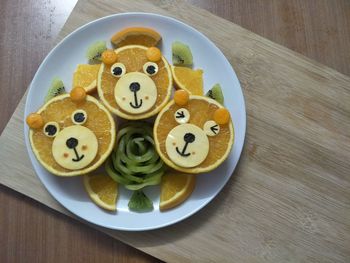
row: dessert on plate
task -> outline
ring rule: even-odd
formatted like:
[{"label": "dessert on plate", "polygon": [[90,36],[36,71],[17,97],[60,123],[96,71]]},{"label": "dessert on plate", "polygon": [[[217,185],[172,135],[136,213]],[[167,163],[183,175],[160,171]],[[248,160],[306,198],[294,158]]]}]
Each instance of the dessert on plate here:
[{"label": "dessert on plate", "polygon": [[[79,64],[73,74],[73,89],[67,94],[63,83],[58,77],[54,78],[45,98],[45,104],[38,110],[27,117],[31,147],[38,161],[52,174],[60,176],[70,176],[83,175],[85,189],[93,202],[106,210],[115,211],[119,185],[133,191],[128,206],[131,211],[146,212],[154,209],[152,202],[143,191],[145,187],[160,184],[160,211],[165,211],[181,204],[192,194],[196,184],[196,174],[208,172],[222,164],[230,153],[234,140],[234,130],[229,111],[223,106],[225,98],[218,83],[204,95],[203,69],[193,69],[193,56],[189,46],[179,41],[175,41],[172,46],[173,65],[170,65],[157,46],[162,36],[151,28],[134,27],[125,29],[114,34],[111,39],[112,48],[107,47],[106,41],[97,41],[89,46],[86,55],[89,64]],[[103,164],[99,173],[91,173]],[[116,125],[120,119],[124,119],[124,124]],[[113,119],[112,114],[118,115],[119,119]]]},{"label": "dessert on plate", "polygon": [[166,105],[157,117],[154,126],[154,135],[156,148],[160,156],[166,164],[176,170],[184,172],[197,174],[211,171],[220,165],[227,157],[233,144],[234,138],[234,131],[229,112],[226,108],[216,101],[208,97],[193,95],[189,95],[187,91],[183,90],[177,90],[174,95],[174,99]]},{"label": "dessert on plate", "polygon": [[75,88],[68,94],[63,94],[53,98],[50,100],[34,113],[30,114],[26,120],[29,127],[30,127],[29,134],[30,143],[34,154],[38,160],[47,170],[56,175],[61,176],[72,176],[85,174],[94,170],[100,166],[106,159],[112,151],[115,142],[116,132],[116,125],[110,113],[98,100],[87,94],[83,88]]},{"label": "dessert on plate", "polygon": [[97,85],[98,94],[101,100],[111,112],[125,119],[132,120],[139,120],[154,116],[163,108],[165,104],[169,101],[173,84],[171,70],[167,61],[158,48],[154,47],[147,47],[139,45],[127,45],[115,50],[116,55],[114,61],[107,61],[111,64],[102,63],[98,76]]}]

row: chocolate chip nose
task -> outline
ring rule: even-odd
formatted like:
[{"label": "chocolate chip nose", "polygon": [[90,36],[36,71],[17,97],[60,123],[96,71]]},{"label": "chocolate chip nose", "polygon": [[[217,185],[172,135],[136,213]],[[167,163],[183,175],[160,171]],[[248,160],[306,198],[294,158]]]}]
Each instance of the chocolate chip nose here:
[{"label": "chocolate chip nose", "polygon": [[187,143],[191,143],[195,141],[195,135],[191,133],[186,133],[184,136],[184,141]]},{"label": "chocolate chip nose", "polygon": [[140,84],[137,82],[133,82],[129,85],[129,89],[133,92],[136,92],[140,90]]},{"label": "chocolate chip nose", "polygon": [[77,147],[76,146],[78,145],[78,140],[75,138],[72,137],[68,139],[67,138],[66,145],[69,149],[73,149]]}]

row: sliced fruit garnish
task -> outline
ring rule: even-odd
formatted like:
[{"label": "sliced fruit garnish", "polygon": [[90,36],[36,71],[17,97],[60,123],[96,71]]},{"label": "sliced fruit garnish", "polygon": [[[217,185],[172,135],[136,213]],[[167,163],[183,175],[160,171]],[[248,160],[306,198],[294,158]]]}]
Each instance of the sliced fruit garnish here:
[{"label": "sliced fruit garnish", "polygon": [[62,94],[66,93],[64,85],[61,79],[55,77],[52,81],[46,96],[44,101],[47,102],[54,97],[55,97]]},{"label": "sliced fruit garnish", "polygon": [[157,32],[154,30],[150,28],[138,27],[129,27],[131,28],[126,28],[112,36],[111,40],[112,44],[116,47],[120,47],[128,45],[142,45],[148,47],[156,46],[161,39],[161,35]]},{"label": "sliced fruit garnish", "polygon": [[188,45],[185,44],[179,41],[176,41],[172,43],[172,60],[174,65],[177,66],[192,66],[193,62],[193,58],[192,53]]},{"label": "sliced fruit garnish", "polygon": [[220,84],[217,83],[204,95],[208,97],[209,97],[215,100],[221,104],[224,105],[224,98]]},{"label": "sliced fruit garnish", "polygon": [[153,204],[151,200],[146,196],[142,190],[138,190],[133,192],[132,196],[129,201],[128,206],[130,210],[137,212],[145,212],[153,210]]},{"label": "sliced fruit garnish", "polygon": [[91,93],[95,91],[97,87],[97,81],[98,73],[100,68],[100,64],[95,64],[91,65],[89,64],[81,64],[79,65],[78,65],[73,75],[73,87],[78,87],[76,86],[83,87],[86,91],[87,93]]},{"label": "sliced fruit garnish", "polygon": [[160,203],[159,207],[161,212],[172,208],[184,202],[191,194],[195,188],[196,176],[194,175],[173,171],[169,171],[163,176],[161,184]]},{"label": "sliced fruit garnish", "polygon": [[104,50],[105,51],[107,49],[105,41],[97,41],[89,46],[86,53],[86,56],[89,61],[94,63],[99,62],[101,61],[101,57]]},{"label": "sliced fruit garnish", "polygon": [[175,84],[175,87],[179,89],[183,89],[189,92],[190,94],[195,95],[203,95],[203,70],[200,69],[196,70],[184,67],[179,67],[173,66],[172,68],[173,76]]},{"label": "sliced fruit garnish", "polygon": [[118,143],[106,163],[105,167],[107,172],[112,179],[123,185],[130,190],[138,190],[150,185],[156,185],[160,183],[162,175],[164,174],[165,166],[154,148],[154,144],[152,127],[148,124],[144,122],[132,122],[127,124],[124,128],[120,129],[117,135],[117,139]]},{"label": "sliced fruit garnish", "polygon": [[116,202],[118,194],[118,184],[106,174],[90,174],[84,176],[84,185],[87,192],[92,201],[97,205],[107,210],[112,211],[116,211]]}]

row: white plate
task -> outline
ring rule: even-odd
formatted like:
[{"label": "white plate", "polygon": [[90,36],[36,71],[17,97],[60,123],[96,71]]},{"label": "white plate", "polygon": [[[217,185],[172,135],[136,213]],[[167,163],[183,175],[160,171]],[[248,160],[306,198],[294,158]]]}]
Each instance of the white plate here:
[{"label": "white plate", "polygon": [[49,53],[40,66],[31,83],[25,107],[25,116],[37,110],[43,103],[46,92],[51,81],[54,76],[59,76],[68,87],[72,81],[72,74],[78,63],[86,63],[85,53],[88,45],[96,40],[108,40],[116,32],[126,27],[137,26],[152,27],[163,36],[161,49],[166,58],[171,62],[171,43],[176,40],[183,41],[189,45],[193,53],[195,63],[194,68],[202,68],[204,72],[204,84],[206,91],[217,82],[221,84],[225,98],[225,105],[230,110],[235,129],[235,140],[233,149],[227,160],[218,168],[210,173],[199,175],[195,190],[189,199],[178,207],[166,212],[160,212],[158,208],[159,200],[159,187],[149,187],[144,192],[153,200],[155,209],[151,212],[143,213],[129,212],[127,205],[131,192],[120,187],[120,194],[117,203],[117,213],[109,213],[99,208],[90,200],[83,187],[82,177],[63,178],[54,176],[45,170],[37,161],[31,149],[28,138],[28,126],[24,125],[25,140],[31,162],[38,176],[47,189],[57,201],[74,214],[94,224],[113,229],[133,231],[156,229],[175,223],[188,217],[202,208],[218,194],[231,176],[240,157],[244,141],[246,125],[246,116],[244,100],[241,88],[235,73],[227,60],[218,48],[205,36],[193,28],[175,19],[155,14],[139,13],[126,13],[108,16],[89,23],[79,28],[67,36]]}]

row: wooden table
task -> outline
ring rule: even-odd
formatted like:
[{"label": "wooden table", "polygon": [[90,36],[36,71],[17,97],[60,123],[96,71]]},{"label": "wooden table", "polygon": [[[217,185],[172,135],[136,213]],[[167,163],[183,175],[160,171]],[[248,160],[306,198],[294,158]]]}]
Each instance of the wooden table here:
[{"label": "wooden table", "polygon": [[[116,241],[97,231],[38,204],[30,199],[10,190],[0,185],[0,262],[12,262],[16,261],[37,262],[73,261],[78,262],[155,262],[158,260],[120,242]],[[263,36],[334,68],[345,74],[350,75],[350,2],[346,0],[333,1],[321,0],[304,1],[300,0],[286,1],[273,0],[267,1],[248,1],[244,0],[236,1],[217,1],[211,0],[199,1],[193,0],[188,2],[206,9]],[[70,1],[46,0],[33,1],[1,0],[0,5],[0,28],[2,33],[0,37],[0,56],[2,60],[0,75],[1,84],[0,93],[0,130],[2,131],[31,80],[40,63],[51,48],[55,38],[75,4],[75,0]]]}]

